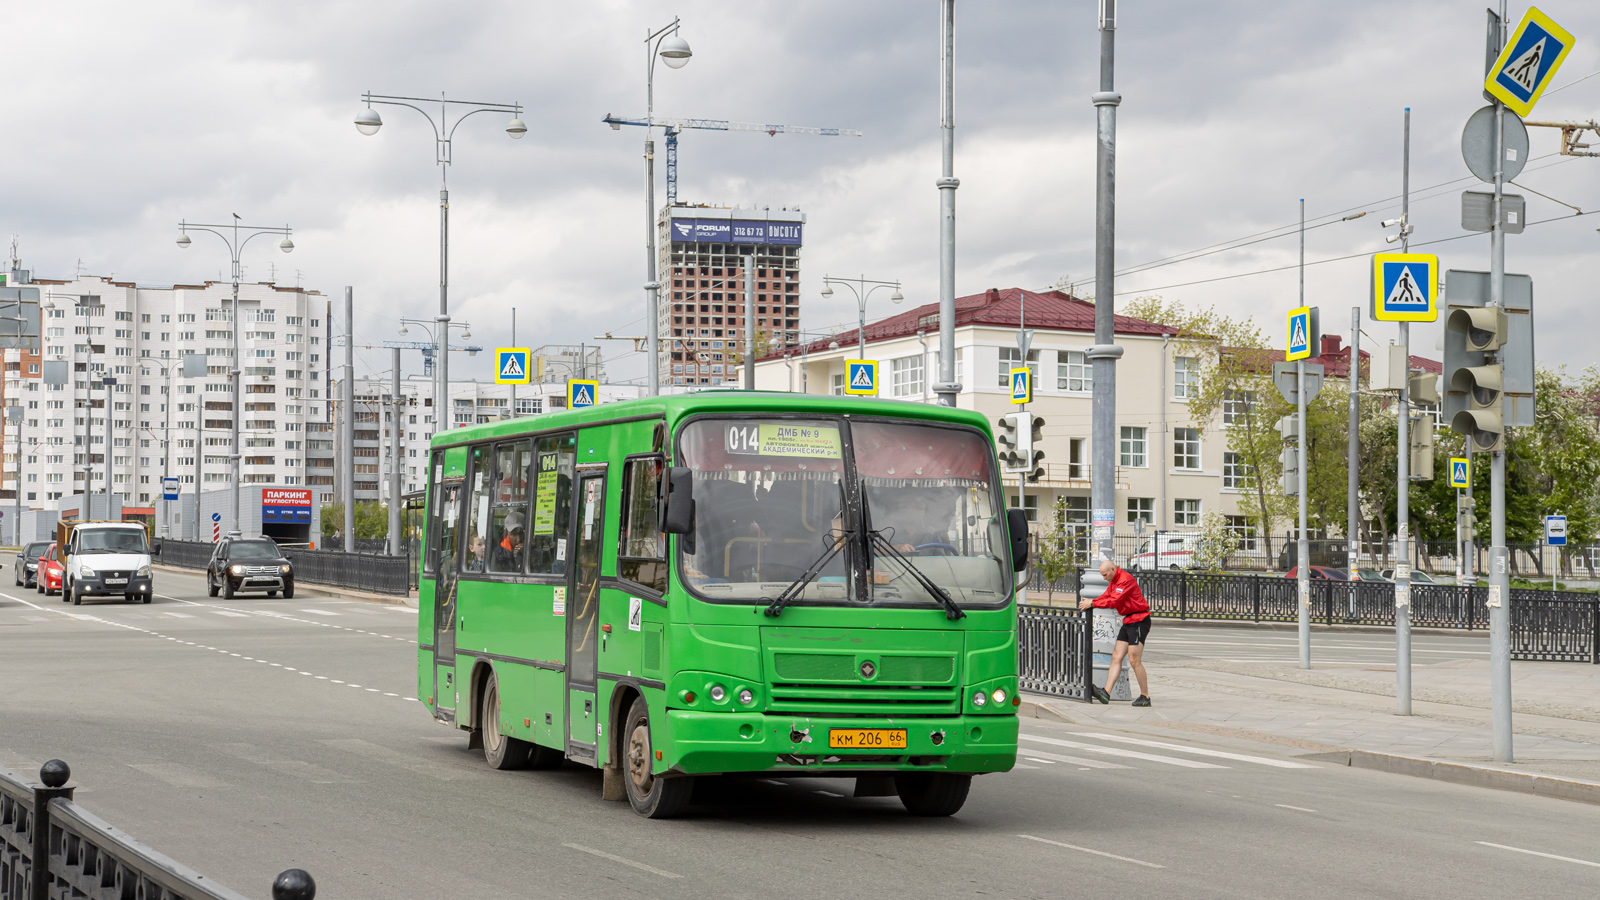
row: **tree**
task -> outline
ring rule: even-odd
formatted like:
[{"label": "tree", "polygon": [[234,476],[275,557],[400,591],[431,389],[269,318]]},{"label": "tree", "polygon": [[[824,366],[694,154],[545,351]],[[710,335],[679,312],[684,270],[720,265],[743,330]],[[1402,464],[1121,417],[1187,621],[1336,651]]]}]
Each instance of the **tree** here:
[{"label": "tree", "polygon": [[1205,572],[1218,573],[1222,571],[1227,560],[1238,546],[1238,534],[1230,528],[1225,518],[1219,512],[1209,511],[1202,517],[1200,532],[1191,555],[1192,566]]},{"label": "tree", "polygon": [[[357,501],[355,512],[355,536],[359,539],[375,539],[386,538],[388,534],[388,518],[387,505],[379,501]],[[342,503],[335,502],[323,505],[321,509],[321,533],[323,537],[331,537],[343,529],[344,509]]]},{"label": "tree", "polygon": [[1033,567],[1047,587],[1053,593],[1050,587],[1079,565],[1075,537],[1066,527],[1067,502],[1065,496],[1058,496],[1055,501],[1050,520],[1050,526],[1039,538],[1034,556]]}]

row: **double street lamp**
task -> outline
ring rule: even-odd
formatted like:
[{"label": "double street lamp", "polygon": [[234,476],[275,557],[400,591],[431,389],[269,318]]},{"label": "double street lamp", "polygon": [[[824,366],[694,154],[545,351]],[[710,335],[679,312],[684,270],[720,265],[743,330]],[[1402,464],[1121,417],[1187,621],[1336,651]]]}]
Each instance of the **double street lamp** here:
[{"label": "double street lamp", "polygon": [[[439,313],[435,320],[442,326],[449,323],[448,288],[448,199],[447,176],[452,160],[452,143],[455,130],[467,117],[484,112],[510,113],[511,117],[504,130],[512,139],[521,139],[529,129],[520,117],[521,108],[519,103],[510,104],[449,100],[442,93],[438,100],[374,94],[368,92],[362,96],[367,105],[353,121],[361,135],[375,135],[383,124],[380,114],[371,107],[375,104],[408,107],[422,114],[434,131],[436,144],[436,163],[441,169],[440,208],[439,281]],[[435,396],[445,396],[448,392],[447,328],[441,326],[436,367],[439,387]],[[417,103],[439,104],[438,122]],[[452,108],[458,113],[454,122],[449,121]]]},{"label": "double street lamp", "polygon": [[[448,349],[448,328],[460,328],[462,340],[470,340],[472,336],[469,322],[450,322],[448,316],[438,316],[430,324],[429,320],[413,318],[402,318],[399,334],[403,336],[409,334],[409,326],[414,325],[422,329],[436,346],[434,367],[436,373],[444,372],[444,356]],[[440,380],[435,393],[435,432],[450,428],[448,380]],[[473,348],[468,350],[469,355],[475,356],[477,351]]]},{"label": "double street lamp", "polygon": [[[230,376],[232,394],[230,460],[231,494],[230,499],[231,531],[241,531],[241,476],[240,425],[241,395],[239,285],[241,278],[240,258],[244,247],[255,237],[263,235],[282,235],[278,248],[285,253],[292,252],[295,246],[290,237],[290,226],[242,226],[238,215],[233,213],[233,223],[224,225],[214,225],[180,222],[180,234],[176,242],[180,248],[187,249],[191,244],[190,231],[209,232],[220,238],[228,248],[231,262],[232,301],[231,313],[232,353]],[[109,405],[108,401],[107,493],[110,489]],[[196,432],[196,458],[203,458],[202,436]],[[196,483],[196,516],[199,512],[199,496],[203,485]],[[204,402],[202,394],[197,396],[197,404]]]},{"label": "double street lamp", "polygon": [[660,365],[661,355],[659,325],[659,283],[656,237],[656,214],[654,206],[653,79],[655,61],[658,56],[671,68],[677,69],[686,65],[693,54],[686,40],[679,35],[679,20],[676,16],[669,25],[647,34],[644,41],[646,50],[646,81],[647,95],[645,123],[646,199],[647,272],[646,282],[648,363],[647,382],[649,396],[657,396],[660,392]]},{"label": "double street lamp", "polygon": [[824,299],[833,297],[833,285],[837,284],[849,288],[858,300],[858,358],[865,359],[865,346],[864,325],[867,298],[876,290],[891,287],[895,290],[890,299],[897,304],[904,300],[899,281],[882,281],[865,279],[864,276],[856,279],[840,278],[824,275],[824,287],[820,294]]}]

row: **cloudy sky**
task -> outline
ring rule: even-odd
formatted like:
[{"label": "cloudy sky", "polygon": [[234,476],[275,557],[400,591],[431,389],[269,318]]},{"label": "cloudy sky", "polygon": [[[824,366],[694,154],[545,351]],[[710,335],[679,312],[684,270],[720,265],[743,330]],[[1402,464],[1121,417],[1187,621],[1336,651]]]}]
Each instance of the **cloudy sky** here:
[{"label": "cloudy sky", "polygon": [[[409,109],[384,109],[384,130],[365,138],[351,125],[363,92],[523,103],[529,135],[512,142],[499,115],[477,115],[458,130],[452,171],[452,311],[485,347],[510,342],[509,307],[517,308],[520,344],[583,341],[599,333],[643,334],[643,130],[605,128],[601,116],[644,112],[643,33],[679,15],[695,56],[684,69],[657,69],[658,114],[857,128],[862,138],[687,132],[680,147],[680,197],[691,201],[804,209],[803,328],[816,332],[855,318],[851,299],[818,297],[823,272],[903,280],[908,304],[937,300],[938,4],[935,0],[788,3],[510,2],[8,3],[7,92],[0,229],[18,236],[23,263],[44,278],[96,273],[153,285],[216,278],[228,265],[220,241],[174,246],[177,220],[292,224],[297,250],[289,257],[258,241],[246,254],[247,279],[300,283],[334,296],[355,285],[359,343],[393,339],[400,315],[432,315],[437,305],[437,185],[429,124]],[[1117,35],[1119,270],[1263,233],[1289,235],[1120,276],[1118,300],[1149,293],[1252,317],[1275,332],[1297,296],[1295,223],[1301,197],[1314,227],[1306,241],[1306,293],[1331,333],[1347,333],[1350,307],[1365,304],[1366,260],[1319,261],[1386,250],[1379,221],[1398,213],[1403,107],[1411,106],[1414,248],[1439,253],[1446,268],[1487,269],[1488,237],[1459,237],[1459,192],[1476,187],[1460,158],[1460,128],[1482,101],[1483,2],[1126,1]],[[1098,45],[1094,0],[959,0],[957,11],[958,292],[1089,280],[1093,259],[1093,134]],[[1597,215],[1538,224],[1508,239],[1508,269],[1535,276],[1538,351],[1543,361],[1581,367],[1595,361]],[[1570,206],[1600,210],[1600,159],[1559,157],[1557,131],[1535,128],[1525,185],[1530,221],[1572,215]],[[1541,8],[1579,37],[1555,84],[1600,71],[1600,3],[1553,0]],[[1600,76],[1545,97],[1536,118],[1600,118]],[[642,375],[641,359],[620,343],[608,348],[615,378]],[[483,356],[452,365],[452,374],[491,376]],[[1433,326],[1418,329],[1413,350],[1435,356]],[[365,351],[357,367],[386,370],[388,354]],[[1366,334],[1387,341],[1396,327],[1367,322]]]}]

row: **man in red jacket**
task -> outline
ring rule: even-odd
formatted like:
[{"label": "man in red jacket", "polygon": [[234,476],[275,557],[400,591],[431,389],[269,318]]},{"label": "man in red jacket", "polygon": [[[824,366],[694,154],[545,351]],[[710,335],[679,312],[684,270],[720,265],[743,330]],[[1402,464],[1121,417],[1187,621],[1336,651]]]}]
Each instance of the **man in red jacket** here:
[{"label": "man in red jacket", "polygon": [[1151,625],[1151,612],[1134,577],[1107,560],[1102,562],[1099,571],[1107,583],[1107,588],[1097,600],[1080,600],[1079,608],[1085,610],[1094,607],[1114,609],[1124,618],[1116,639],[1105,688],[1091,685],[1095,699],[1109,704],[1111,690],[1120,674],[1125,655],[1139,685],[1140,695],[1131,705],[1138,707],[1151,707],[1146,671],[1142,664],[1142,653]]}]

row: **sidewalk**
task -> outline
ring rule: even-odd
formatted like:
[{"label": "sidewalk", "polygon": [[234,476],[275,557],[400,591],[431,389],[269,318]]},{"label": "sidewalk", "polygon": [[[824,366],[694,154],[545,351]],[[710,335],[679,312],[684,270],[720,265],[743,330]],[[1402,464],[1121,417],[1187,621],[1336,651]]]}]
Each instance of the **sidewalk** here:
[{"label": "sidewalk", "polygon": [[1228,660],[1186,659],[1165,664],[1148,662],[1154,706],[1137,710],[1126,703],[1088,704],[1028,694],[1030,712],[1079,724],[1177,730],[1291,748],[1331,761],[1516,790],[1579,797],[1600,803],[1600,666],[1569,663],[1513,662],[1514,764],[1493,762],[1487,661],[1463,660],[1413,668],[1413,716],[1396,716],[1393,665],[1326,665],[1303,671],[1292,664]]}]

